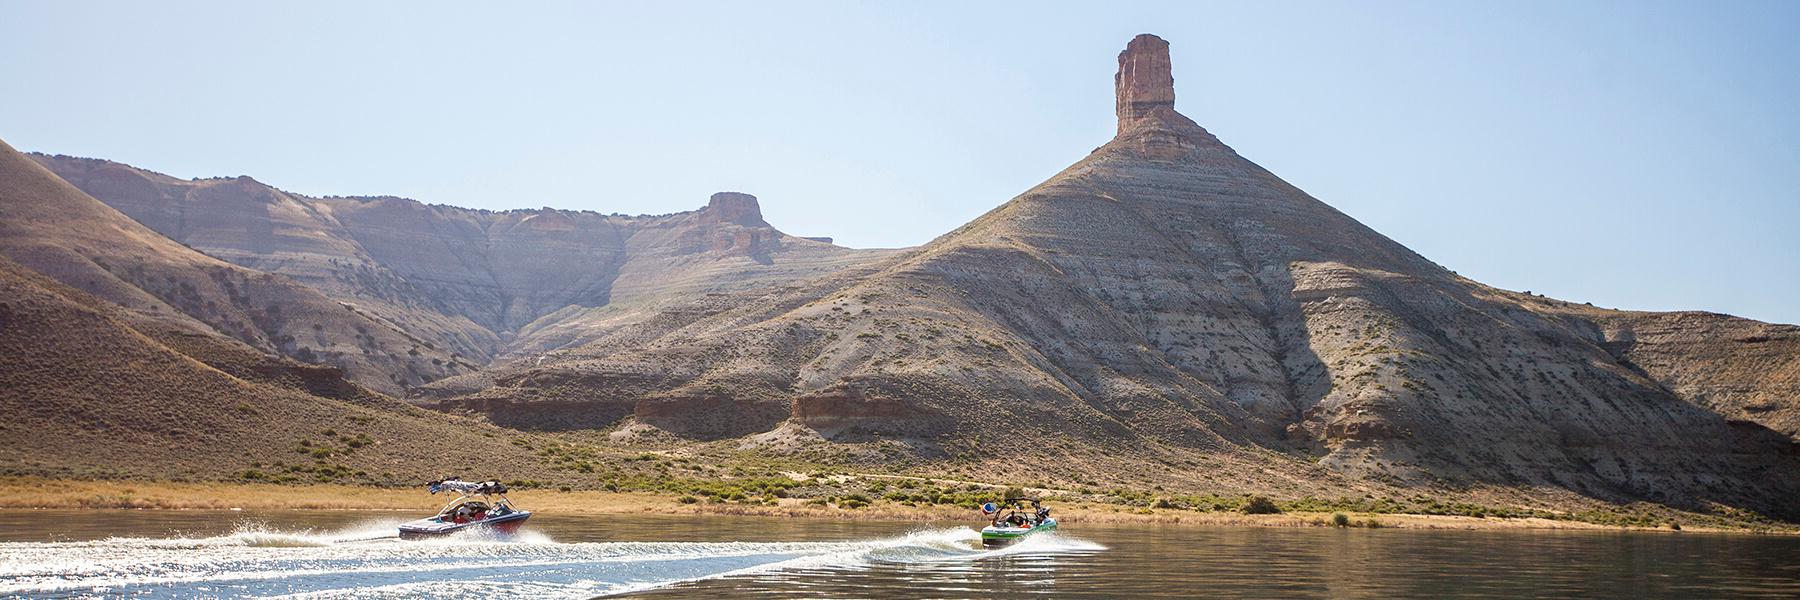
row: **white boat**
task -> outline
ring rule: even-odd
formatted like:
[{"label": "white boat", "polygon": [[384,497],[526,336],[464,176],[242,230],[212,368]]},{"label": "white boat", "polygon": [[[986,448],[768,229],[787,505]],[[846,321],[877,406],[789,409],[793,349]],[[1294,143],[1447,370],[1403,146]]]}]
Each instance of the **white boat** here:
[{"label": "white boat", "polygon": [[399,526],[399,538],[414,539],[436,537],[469,530],[483,530],[507,533],[515,532],[532,513],[528,511],[515,509],[505,495],[507,488],[498,481],[470,482],[451,479],[432,482],[428,489],[433,495],[442,492],[457,493],[457,497],[444,506],[435,516],[405,523]]}]

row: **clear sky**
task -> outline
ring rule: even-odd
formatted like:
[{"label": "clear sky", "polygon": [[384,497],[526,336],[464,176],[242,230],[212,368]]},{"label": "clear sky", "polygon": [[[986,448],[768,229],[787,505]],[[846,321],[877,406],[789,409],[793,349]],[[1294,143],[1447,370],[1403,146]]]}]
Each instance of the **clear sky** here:
[{"label": "clear sky", "polygon": [[1043,180],[1111,138],[1114,57],[1132,35],[1151,31],[1171,41],[1179,108],[1255,162],[1441,264],[1489,284],[1609,307],[1709,310],[1800,324],[1800,10],[1800,2],[1039,3],[680,3],[66,2],[0,0],[0,138],[23,150],[109,158],[182,177],[248,174],[278,187],[306,194],[400,195],[435,203],[496,209],[545,206],[627,213],[664,213],[697,208],[715,190],[758,194],[768,221],[791,234],[828,235],[856,247],[915,245],[942,234]]}]

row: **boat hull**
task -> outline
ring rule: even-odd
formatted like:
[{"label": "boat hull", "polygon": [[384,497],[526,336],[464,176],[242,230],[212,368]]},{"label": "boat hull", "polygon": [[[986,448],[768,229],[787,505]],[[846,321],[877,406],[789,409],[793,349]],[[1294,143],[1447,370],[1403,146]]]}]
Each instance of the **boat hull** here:
[{"label": "boat hull", "polygon": [[434,519],[423,519],[406,523],[399,526],[399,538],[404,539],[423,539],[440,537],[466,531],[481,531],[503,533],[515,533],[531,514],[529,511],[519,511],[510,514],[464,523],[445,522]]},{"label": "boat hull", "polygon": [[981,535],[984,546],[1002,546],[1014,543],[1031,535],[1057,530],[1057,522],[1053,519],[1047,519],[1045,522],[1033,527],[1004,527],[990,526],[982,529]]}]

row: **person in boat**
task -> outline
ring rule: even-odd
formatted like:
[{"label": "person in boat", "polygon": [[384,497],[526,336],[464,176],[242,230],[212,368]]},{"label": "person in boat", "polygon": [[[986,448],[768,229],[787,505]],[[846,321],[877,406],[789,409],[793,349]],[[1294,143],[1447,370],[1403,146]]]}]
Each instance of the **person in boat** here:
[{"label": "person in boat", "polygon": [[[1049,507],[1038,506],[1034,514],[1029,516],[1020,513],[1022,506],[1014,502],[1009,505],[998,505],[991,502],[983,505],[981,509],[983,514],[992,516],[991,525],[998,527],[1002,526],[1020,528],[1034,528],[1045,523],[1049,519],[1050,511]],[[1008,509],[1002,512],[1002,506]],[[1037,501],[1033,500],[1034,506]]]},{"label": "person in boat", "polygon": [[983,505],[981,510],[985,514],[992,515],[990,525],[997,527],[1031,527],[1036,525],[1015,509],[1001,510],[1001,506],[990,502]]}]

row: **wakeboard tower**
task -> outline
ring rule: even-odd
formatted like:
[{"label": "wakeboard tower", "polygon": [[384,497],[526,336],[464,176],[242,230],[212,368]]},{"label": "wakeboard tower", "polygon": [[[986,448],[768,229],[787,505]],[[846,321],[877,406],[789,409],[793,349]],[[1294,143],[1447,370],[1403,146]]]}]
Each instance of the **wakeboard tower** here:
[{"label": "wakeboard tower", "polygon": [[416,539],[442,536],[461,531],[482,530],[509,533],[516,531],[530,515],[530,511],[516,509],[505,495],[508,489],[498,481],[469,482],[454,479],[430,482],[428,489],[434,495],[441,492],[454,493],[457,497],[444,506],[435,516],[404,523],[399,526],[399,538],[404,539]]},{"label": "wakeboard tower", "polygon": [[[982,515],[991,517],[990,525],[981,530],[982,543],[986,546],[1004,546],[1018,541],[1030,535],[1057,530],[1057,521],[1050,516],[1050,509],[1041,505],[1037,498],[1008,498],[997,504],[992,502],[984,504],[981,508]],[[1024,502],[1030,502],[1032,511],[1028,516],[1025,512]]]}]

